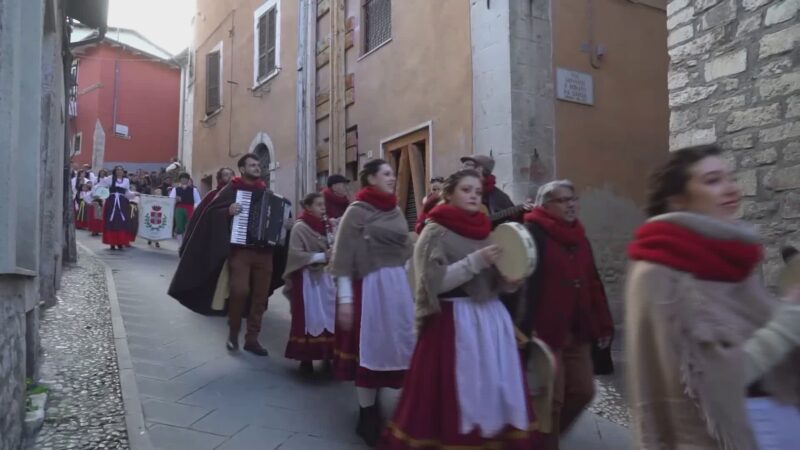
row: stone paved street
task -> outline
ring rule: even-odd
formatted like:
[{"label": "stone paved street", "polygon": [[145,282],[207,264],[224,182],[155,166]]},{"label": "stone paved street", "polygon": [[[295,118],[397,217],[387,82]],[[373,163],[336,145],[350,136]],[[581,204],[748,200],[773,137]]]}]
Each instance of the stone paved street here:
[{"label": "stone paved street", "polygon": [[[294,363],[282,357],[289,329],[289,304],[281,294],[274,295],[263,323],[262,342],[272,355],[268,358],[259,358],[248,353],[229,354],[224,347],[225,319],[200,316],[184,308],[165,294],[178,259],[173,242],[162,243],[162,249],[149,248],[138,241],[131,250],[111,252],[98,240],[80,232],[78,241],[111,267],[135,376],[139,402],[145,419],[147,436],[155,449],[186,450],[218,449],[225,450],[277,449],[286,450],[337,449],[365,449],[353,431],[357,415],[355,395],[351,385],[334,381],[322,373],[308,379],[300,376]],[[586,413],[562,446],[568,450],[629,448],[627,429],[595,414]]]},{"label": "stone paved street", "polygon": [[41,320],[41,342],[43,353],[40,382],[50,388],[45,424],[33,443],[28,446],[32,450],[94,449],[125,450],[129,448],[114,344],[109,300],[106,293],[105,270],[101,263],[84,252],[80,252],[80,264],[65,268],[62,282],[61,301],[54,307],[43,312]]}]

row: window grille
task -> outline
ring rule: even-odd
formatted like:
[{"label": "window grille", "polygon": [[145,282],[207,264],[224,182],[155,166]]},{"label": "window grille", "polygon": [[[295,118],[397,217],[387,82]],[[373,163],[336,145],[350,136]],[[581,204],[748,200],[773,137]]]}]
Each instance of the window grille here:
[{"label": "window grille", "polygon": [[364,53],[368,53],[387,41],[391,38],[391,0],[364,0],[362,9],[364,29]]}]

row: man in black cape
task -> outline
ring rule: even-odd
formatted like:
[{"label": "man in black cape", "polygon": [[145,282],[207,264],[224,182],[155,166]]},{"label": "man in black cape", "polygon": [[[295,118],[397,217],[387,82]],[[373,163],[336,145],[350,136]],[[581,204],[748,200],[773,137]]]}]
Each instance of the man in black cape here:
[{"label": "man in black cape", "polygon": [[[266,356],[267,352],[257,341],[268,297],[282,284],[282,273],[285,267],[288,242],[288,237],[281,247],[263,249],[256,249],[240,247],[230,243],[233,216],[241,212],[241,205],[236,204],[236,191],[241,190],[266,190],[266,186],[260,178],[260,162],[254,154],[247,154],[238,161],[242,177],[237,177],[219,191],[198,216],[191,233],[185,240],[181,259],[168,291],[169,295],[191,310],[204,315],[228,315],[230,331],[226,346],[231,350],[238,350],[238,340],[241,317],[247,317],[247,329],[244,349],[261,356]],[[230,282],[231,290],[226,289]],[[237,300],[232,302],[234,296]]]}]

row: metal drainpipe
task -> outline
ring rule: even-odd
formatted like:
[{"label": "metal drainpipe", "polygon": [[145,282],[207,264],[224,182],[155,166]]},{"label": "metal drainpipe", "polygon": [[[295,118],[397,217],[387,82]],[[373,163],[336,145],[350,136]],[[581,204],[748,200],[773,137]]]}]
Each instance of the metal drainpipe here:
[{"label": "metal drainpipe", "polygon": [[115,60],[114,67],[114,76],[113,95],[112,118],[112,125],[111,136],[114,136],[116,133],[117,117],[118,99],[118,89],[120,69],[118,60]]}]

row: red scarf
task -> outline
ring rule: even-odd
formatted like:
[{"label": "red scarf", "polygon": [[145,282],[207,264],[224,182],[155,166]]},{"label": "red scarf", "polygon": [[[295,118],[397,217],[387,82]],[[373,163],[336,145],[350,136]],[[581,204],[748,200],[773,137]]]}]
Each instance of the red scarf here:
[{"label": "red scarf", "polygon": [[434,207],[438,205],[440,198],[437,194],[430,194],[424,201],[423,206],[423,210],[419,213],[417,221],[415,225],[415,233],[420,234],[426,223],[427,218],[429,213]]},{"label": "red scarf", "polygon": [[534,223],[540,226],[548,235],[561,244],[565,246],[577,246],[586,240],[585,230],[582,224],[577,220],[571,224],[555,217],[542,208],[538,207],[525,214],[523,219],[525,223]]},{"label": "red scarf", "polygon": [[263,190],[267,188],[266,184],[263,180],[259,179],[254,182],[250,183],[246,182],[242,177],[234,177],[230,183],[235,189],[239,190],[254,191]]},{"label": "red scarf", "polygon": [[345,196],[340,195],[336,194],[333,190],[329,188],[324,188],[322,193],[326,202],[329,202],[343,207],[347,207],[350,203],[349,199]]},{"label": "red scarf", "polygon": [[384,211],[389,211],[397,207],[397,198],[395,194],[390,194],[383,192],[372,186],[368,186],[359,190],[356,195],[356,200],[368,203],[378,209]]},{"label": "red scarf", "polygon": [[449,204],[442,204],[433,208],[428,214],[428,218],[445,227],[467,238],[475,240],[481,240],[486,239],[491,231],[491,222],[487,215],[479,212],[471,213]]},{"label": "red scarf", "polygon": [[496,182],[496,176],[489,174],[491,175],[485,175],[482,180],[483,188],[483,193],[486,194],[490,193],[495,190]]},{"label": "red scarf", "polygon": [[321,218],[315,216],[306,210],[303,210],[299,215],[298,219],[304,222],[316,232],[324,236],[326,235],[326,231],[324,223]]},{"label": "red scarf", "polygon": [[662,221],[648,222],[637,230],[634,242],[629,247],[628,252],[630,259],[647,261],[667,266],[680,271],[691,273],[700,279],[724,282],[738,282],[748,277],[762,257],[762,245],[730,240],[720,240],[706,237],[680,225]]}]

